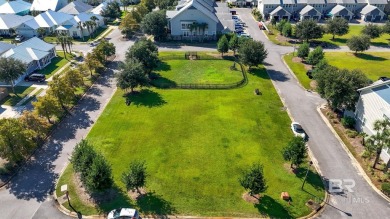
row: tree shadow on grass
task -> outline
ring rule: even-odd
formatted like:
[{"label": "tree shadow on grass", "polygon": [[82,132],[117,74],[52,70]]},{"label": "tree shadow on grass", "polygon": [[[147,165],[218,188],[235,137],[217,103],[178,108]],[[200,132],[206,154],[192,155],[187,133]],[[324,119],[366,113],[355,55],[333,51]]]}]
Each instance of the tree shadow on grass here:
[{"label": "tree shadow on grass", "polygon": [[360,53],[354,54],[355,56],[355,57],[366,60],[371,61],[384,61],[388,59],[382,57],[376,56],[374,56],[370,54]]},{"label": "tree shadow on grass", "polygon": [[154,91],[147,89],[142,89],[141,91],[137,92],[129,93],[124,95],[127,101],[130,101],[130,104],[133,104],[137,106],[145,106],[150,108],[152,107],[156,107],[161,106],[167,103],[162,97],[160,94]]},{"label": "tree shadow on grass", "polygon": [[175,209],[169,201],[165,200],[162,196],[157,194],[154,192],[149,192],[137,200],[137,205],[142,213],[148,215],[158,216],[158,218],[166,218],[163,216],[171,215],[177,212],[176,211]]},{"label": "tree shadow on grass", "polygon": [[152,73],[151,76],[152,78],[151,85],[155,87],[164,89],[167,88],[172,88],[177,86],[176,82],[164,77],[162,77],[160,73]]},{"label": "tree shadow on grass", "polygon": [[[317,190],[320,190],[324,188],[324,183],[321,177],[318,173],[314,172],[311,170],[309,170],[306,180],[306,183],[309,184]],[[307,171],[307,168],[300,167],[296,169],[294,171],[297,177],[301,179],[303,181]]]},{"label": "tree shadow on grass", "polygon": [[160,61],[156,69],[156,70],[161,71],[169,71],[171,70],[171,66],[166,62],[164,61]]},{"label": "tree shadow on grass", "polygon": [[279,203],[269,196],[265,195],[264,196],[260,198],[260,202],[259,203],[254,205],[255,208],[257,208],[261,215],[272,218],[293,218],[293,216]]},{"label": "tree shadow on grass", "polygon": [[113,188],[107,191],[98,193],[95,193],[91,195],[97,203],[98,209],[100,213],[107,213],[114,209],[119,208],[133,208],[135,207],[131,200],[125,192],[115,185]]}]

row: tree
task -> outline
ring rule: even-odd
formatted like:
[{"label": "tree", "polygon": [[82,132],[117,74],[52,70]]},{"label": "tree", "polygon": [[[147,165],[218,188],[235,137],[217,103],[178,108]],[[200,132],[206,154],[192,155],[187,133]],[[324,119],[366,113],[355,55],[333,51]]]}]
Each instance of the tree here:
[{"label": "tree", "polygon": [[143,68],[142,63],[135,59],[127,59],[125,63],[122,64],[121,69],[117,74],[117,86],[124,90],[130,89],[132,93],[135,87],[149,86],[149,79],[145,73],[144,72]]},{"label": "tree", "polygon": [[9,84],[11,84],[13,93],[15,93],[14,85],[14,81],[24,74],[26,71],[26,64],[12,57],[0,57],[0,81],[3,81]]},{"label": "tree", "polygon": [[140,194],[139,188],[144,187],[146,183],[146,179],[147,175],[146,170],[146,166],[145,161],[135,161],[131,163],[130,164],[129,169],[125,172],[122,173],[122,181],[125,185],[127,190],[136,190]]},{"label": "tree", "polygon": [[37,101],[33,102],[34,109],[37,113],[39,115],[46,118],[49,123],[52,124],[51,118],[54,116],[58,116],[62,112],[61,107],[58,101],[53,95],[47,94],[45,95],[37,98]]},{"label": "tree", "polygon": [[292,26],[290,22],[286,22],[283,27],[282,31],[282,35],[286,37],[290,37],[292,34]]},{"label": "tree", "polygon": [[223,54],[228,52],[229,48],[229,43],[225,35],[224,35],[218,40],[217,47],[218,52],[220,52],[223,57]]},{"label": "tree", "polygon": [[175,3],[175,1],[173,0],[156,0],[155,2],[157,7],[161,10],[164,10],[168,9],[174,5]]},{"label": "tree", "polygon": [[81,179],[83,181],[85,180],[89,172],[90,168],[92,165],[94,158],[96,157],[96,153],[92,145],[88,141],[83,139],[77,144],[76,145],[73,151],[70,160],[71,164],[72,163],[74,171],[80,173]]},{"label": "tree", "polygon": [[0,119],[0,157],[9,161],[13,163],[17,163],[21,161],[27,157],[36,147],[36,143],[34,141],[34,132],[31,130],[25,128],[20,120],[13,118],[9,118],[5,119]]},{"label": "tree", "polygon": [[46,28],[39,27],[37,30],[38,35],[39,37],[43,37],[46,33]]},{"label": "tree", "polygon": [[264,46],[263,42],[251,40],[248,40],[243,42],[239,49],[240,59],[243,64],[248,66],[250,71],[252,66],[258,66],[258,65],[263,63],[264,59],[267,57],[268,53]]},{"label": "tree", "polygon": [[113,2],[109,2],[106,7],[102,10],[101,15],[106,18],[113,20],[121,17],[121,12],[119,3],[116,1],[111,1]]},{"label": "tree", "polygon": [[231,39],[230,38],[229,45],[229,49],[233,51],[233,55],[236,56],[236,53],[239,48],[240,44],[239,46],[239,40],[236,34],[235,33]]},{"label": "tree", "polygon": [[323,58],[324,60],[324,53],[322,47],[319,46],[314,49],[314,50],[309,53],[307,60],[306,60],[308,64],[313,65],[317,65]]},{"label": "tree", "polygon": [[64,77],[60,77],[59,75],[54,75],[52,81],[49,82],[49,85],[48,94],[53,95],[58,101],[58,102],[65,112],[69,111],[68,110],[66,105],[68,105],[72,104],[75,98],[75,90],[68,82]]},{"label": "tree", "polygon": [[274,26],[275,26],[277,22],[275,18],[273,16],[271,20],[271,25]]},{"label": "tree", "polygon": [[387,21],[386,22],[383,26],[382,28],[382,32],[385,33],[390,34],[390,21],[389,20]]},{"label": "tree", "polygon": [[158,54],[158,49],[157,47],[152,41],[145,38],[141,38],[131,47],[130,47],[126,53],[126,59],[135,59],[141,62],[143,66],[144,70],[144,71],[148,76],[154,68],[157,67],[159,61]]},{"label": "tree", "polygon": [[249,190],[249,194],[252,196],[265,192],[267,188],[266,181],[264,175],[263,169],[263,165],[259,164],[260,163],[256,163],[251,166],[249,170],[243,172],[242,177],[238,179],[241,185],[244,189]]},{"label": "tree", "polygon": [[323,35],[323,30],[319,24],[315,21],[311,19],[304,19],[303,21],[299,22],[296,26],[296,36],[301,39],[306,40],[306,42],[307,42],[312,39],[317,39],[322,37]]},{"label": "tree", "polygon": [[102,39],[96,48],[95,48],[96,50],[104,55],[104,62],[107,61],[107,57],[114,55],[116,51],[116,48],[114,44],[108,41],[103,39],[103,41]]},{"label": "tree", "polygon": [[75,90],[78,88],[85,86],[83,76],[80,71],[77,70],[79,69],[70,69],[62,76],[63,78],[67,83],[69,85]]},{"label": "tree", "polygon": [[98,153],[93,157],[93,158],[91,166],[88,169],[88,173],[85,178],[84,183],[89,192],[98,191],[103,191],[112,187],[113,183],[111,166],[109,164],[102,154]]},{"label": "tree", "polygon": [[285,148],[282,149],[282,153],[284,160],[288,161],[292,162],[290,166],[292,169],[294,164],[297,168],[302,162],[303,164],[305,157],[306,159],[306,151],[307,153],[305,142],[303,138],[299,136],[298,137],[294,137],[288,144]]},{"label": "tree", "polygon": [[77,24],[77,27],[80,31],[80,36],[84,42],[84,26],[85,26],[80,20]]},{"label": "tree", "polygon": [[23,127],[29,130],[33,131],[34,136],[34,140],[41,142],[43,141],[43,140],[46,136],[49,130],[50,125],[49,124],[45,119],[39,116],[36,112],[32,111],[25,110],[22,114],[20,118],[19,118],[21,123],[23,124]]},{"label": "tree", "polygon": [[95,16],[91,16],[90,19],[93,23],[93,34],[96,30],[95,26],[96,28],[98,25],[97,21],[100,20]]},{"label": "tree", "polygon": [[363,28],[361,33],[370,37],[370,39],[378,38],[382,34],[382,30],[380,26],[379,25],[375,25],[371,23],[370,23]]},{"label": "tree", "polygon": [[140,4],[145,7],[146,7],[149,12],[150,12],[156,7],[155,2],[154,0],[141,0],[141,3]]},{"label": "tree", "polygon": [[84,61],[86,65],[86,66],[90,72],[91,77],[92,77],[93,71],[100,67],[103,67],[102,63],[100,62],[94,53],[87,53],[87,54]]},{"label": "tree", "polygon": [[306,43],[301,44],[298,48],[297,52],[297,56],[303,59],[305,58],[309,55],[310,51],[310,49],[309,44],[305,42]]},{"label": "tree", "polygon": [[355,51],[355,55],[358,52],[362,52],[369,49],[370,47],[370,39],[368,36],[364,35],[359,35],[361,36],[352,36],[347,42],[347,46],[348,46],[350,50]]},{"label": "tree", "polygon": [[335,17],[337,18],[330,19],[327,21],[325,29],[326,31],[326,33],[332,34],[332,38],[333,40],[335,39],[335,35],[340,36],[342,36],[348,33],[349,31],[349,25],[347,20],[343,18],[339,17]]},{"label": "tree", "polygon": [[147,14],[142,20],[141,25],[141,29],[142,29],[144,33],[154,36],[156,40],[160,40],[165,39],[165,38],[167,34],[166,28],[168,23],[166,16],[165,11],[155,11]]},{"label": "tree", "polygon": [[372,167],[375,168],[377,163],[378,163],[382,150],[383,149],[388,148],[390,144],[390,121],[389,119],[386,119],[382,120],[376,120],[373,125],[375,133],[368,138],[365,143],[365,148],[370,154],[375,153],[375,159]]},{"label": "tree", "polygon": [[120,25],[119,28],[122,31],[120,32],[126,36],[126,38],[130,38],[133,36],[134,32],[138,30],[139,29],[139,25],[134,18],[133,19],[132,13],[128,13],[122,20]]},{"label": "tree", "polygon": [[64,34],[59,33],[56,38],[57,44],[60,44],[62,48],[63,52],[64,50],[64,56],[66,60],[66,54],[67,50],[66,43],[66,35]]},{"label": "tree", "polygon": [[281,34],[283,29],[283,28],[286,23],[288,23],[288,21],[284,19],[283,19],[278,23],[277,23],[276,28]]},{"label": "tree", "polygon": [[129,0],[120,0],[120,1],[124,8],[124,11],[127,12],[127,6],[132,2]]},{"label": "tree", "polygon": [[317,72],[313,75],[317,83],[317,90],[320,95],[327,100],[329,104],[332,109],[341,109],[354,110],[357,101],[359,96],[356,89],[367,86],[370,82],[366,75],[359,70],[353,70],[351,71],[344,69],[341,70],[337,68],[332,66],[328,66],[321,71]]},{"label": "tree", "polygon": [[148,9],[144,6],[142,5],[138,5],[136,6],[135,6],[131,12],[130,12],[135,20],[136,20],[137,23],[141,23],[141,22],[143,19],[145,15],[149,13]]}]

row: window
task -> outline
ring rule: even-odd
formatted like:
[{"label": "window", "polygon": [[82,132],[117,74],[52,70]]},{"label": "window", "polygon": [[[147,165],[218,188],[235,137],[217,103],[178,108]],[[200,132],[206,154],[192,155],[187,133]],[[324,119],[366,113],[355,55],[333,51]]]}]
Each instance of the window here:
[{"label": "window", "polygon": [[189,30],[190,29],[190,25],[194,22],[182,22],[181,25],[181,29],[184,30]]},{"label": "window", "polygon": [[189,36],[189,31],[183,31],[183,36]]}]

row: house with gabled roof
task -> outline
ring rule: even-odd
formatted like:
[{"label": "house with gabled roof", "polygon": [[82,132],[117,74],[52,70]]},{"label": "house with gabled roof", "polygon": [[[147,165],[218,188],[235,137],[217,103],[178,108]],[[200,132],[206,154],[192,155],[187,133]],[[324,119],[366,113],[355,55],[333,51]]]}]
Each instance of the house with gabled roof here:
[{"label": "house with gabled roof", "polygon": [[23,15],[27,15],[30,11],[31,4],[22,0],[18,0],[14,1],[8,1],[0,5],[0,14],[10,14]]},{"label": "house with gabled roof", "polygon": [[92,6],[85,3],[80,0],[76,0],[76,1],[71,2],[67,5],[63,7],[63,8],[58,11],[61,12],[73,15],[77,15],[81,13],[88,12],[90,12],[93,8]]},{"label": "house with gabled roof", "polygon": [[14,82],[15,85],[22,80],[24,76],[32,72],[37,69],[42,69],[51,63],[52,58],[56,57],[55,45],[49,44],[38,38],[34,37],[8,50],[1,55],[3,57],[11,57],[16,59],[26,64],[27,68],[25,73]]},{"label": "house with gabled roof", "polygon": [[166,13],[168,20],[169,35],[174,39],[189,39],[198,38],[215,39],[218,32],[230,32],[234,25],[230,12],[225,3],[218,4],[211,0],[181,0],[176,7],[176,10],[168,11]]},{"label": "house with gabled roof", "polygon": [[[104,26],[104,18],[100,15],[98,15],[90,13],[81,13],[77,15],[76,15],[71,19],[65,22],[61,25],[56,28],[56,32],[59,33],[68,35],[73,37],[74,38],[80,38],[88,36],[98,29],[99,27]],[[88,27],[85,25],[87,21],[94,21],[95,25],[91,27]],[[81,26],[83,28],[80,28],[80,24]],[[93,17],[95,18],[97,19],[93,19]]]},{"label": "house with gabled roof", "polygon": [[[359,132],[363,132],[369,135],[376,134],[373,125],[376,120],[390,119],[390,82],[389,78],[383,78],[366,87],[359,89],[358,91],[360,94],[358,102],[356,106],[355,115],[356,123],[355,127]],[[390,148],[383,148],[381,155],[381,159],[388,165],[390,161]]]},{"label": "house with gabled roof", "polygon": [[47,33],[51,33],[51,32],[55,31],[56,28],[74,17],[72,15],[60,12],[57,12],[50,10],[47,11],[38,15],[32,19],[25,22],[16,29],[17,33],[24,36],[28,38],[33,37],[38,35],[37,30],[40,28],[45,28],[47,31]]},{"label": "house with gabled roof", "polygon": [[322,14],[321,12],[320,12],[312,6],[311,5],[307,5],[299,12],[300,16],[300,20],[308,19],[312,19],[317,21],[321,18]]},{"label": "house with gabled roof", "polygon": [[10,31],[10,29],[16,30],[16,28],[23,24],[25,22],[34,18],[34,17],[28,15],[22,16],[17,15],[13,14],[3,14],[5,15],[0,15],[0,35],[4,36],[8,36],[12,34]]},{"label": "house with gabled roof", "polygon": [[39,11],[44,12],[48,10],[57,11],[59,10],[68,4],[68,0],[34,0],[31,6],[30,11]]},{"label": "house with gabled roof", "polygon": [[377,7],[372,5],[367,5],[360,11],[361,19],[367,22],[378,21],[383,20],[385,13]]}]

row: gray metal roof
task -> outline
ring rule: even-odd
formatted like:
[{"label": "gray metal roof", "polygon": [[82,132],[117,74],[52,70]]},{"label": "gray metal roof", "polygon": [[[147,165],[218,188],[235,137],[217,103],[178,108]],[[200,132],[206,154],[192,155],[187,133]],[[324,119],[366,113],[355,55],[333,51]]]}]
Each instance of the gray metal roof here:
[{"label": "gray metal roof", "polygon": [[179,11],[166,11],[166,15],[168,19],[170,19],[176,15]]},{"label": "gray metal roof", "polygon": [[307,5],[298,13],[301,15],[305,15],[311,12],[311,13],[315,13],[317,15],[321,15],[321,13],[313,7],[309,5]]},{"label": "gray metal roof", "polygon": [[326,1],[324,0],[308,0],[308,4],[326,4]]},{"label": "gray metal roof", "polygon": [[263,0],[263,4],[272,5],[272,4],[275,5],[281,5],[282,4],[282,0]]},{"label": "gray metal roof", "polygon": [[172,19],[181,13],[187,10],[187,9],[194,8],[198,10],[216,22],[218,22],[218,19],[215,13],[214,8],[210,6],[203,0],[190,0],[192,1],[187,1],[187,3],[184,7],[180,8],[176,14],[170,13],[171,16],[172,14],[173,16],[169,18]]},{"label": "gray metal roof", "polygon": [[356,4],[356,0],[342,0],[342,3],[345,4]]},{"label": "gray metal roof", "polygon": [[348,11],[348,14],[353,14],[352,12],[345,7],[341,5],[336,5],[336,6],[332,8],[332,9],[329,13],[333,15],[340,13],[340,12],[345,10]]},{"label": "gray metal roof", "polygon": [[93,8],[92,6],[85,3],[79,0],[71,2],[70,3],[58,11],[61,12],[69,14],[76,15],[83,12],[87,12],[92,10]]},{"label": "gray metal roof", "polygon": [[4,43],[5,42],[0,42],[0,54],[2,54],[10,49],[14,48],[15,46],[14,44]]},{"label": "gray metal roof", "polygon": [[24,16],[22,16],[11,14],[3,14],[5,15],[0,15],[0,30],[7,30],[11,28],[15,28],[22,24],[23,23],[34,18],[34,17],[28,15]]},{"label": "gray metal roof", "polygon": [[368,15],[373,14],[377,15],[381,14],[385,14],[385,13],[375,6],[369,5],[366,6],[362,9],[360,13],[363,15]]},{"label": "gray metal roof", "polygon": [[283,0],[283,4],[296,4],[296,0]]},{"label": "gray metal roof", "polygon": [[279,6],[277,8],[273,10],[270,14],[271,16],[278,15],[291,15],[291,13],[285,10],[283,7]]},{"label": "gray metal roof", "polygon": [[336,4],[340,1],[338,0],[326,0],[326,3],[329,4]]},{"label": "gray metal roof", "polygon": [[368,0],[369,4],[382,4],[386,5],[388,3],[387,0]]}]

